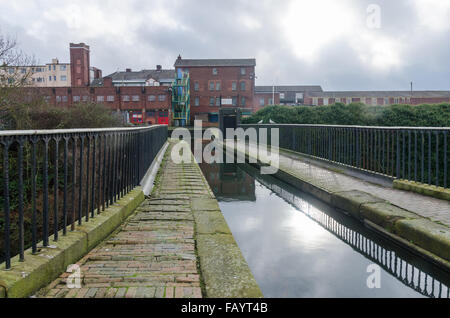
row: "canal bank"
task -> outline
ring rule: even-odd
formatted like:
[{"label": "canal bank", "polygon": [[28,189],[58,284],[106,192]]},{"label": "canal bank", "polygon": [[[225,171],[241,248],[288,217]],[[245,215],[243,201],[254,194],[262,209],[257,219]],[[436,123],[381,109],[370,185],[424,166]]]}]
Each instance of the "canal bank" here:
[{"label": "canal bank", "polygon": [[[450,272],[450,230],[448,226],[450,222],[450,209],[449,202],[381,186],[374,184],[305,162],[300,155],[280,149],[279,154],[279,170],[273,176],[304,192],[311,194],[343,212],[351,215],[373,229],[399,244]],[[264,158],[254,165],[259,168],[264,165]],[[244,155],[249,161],[249,147]]]},{"label": "canal bank", "polygon": [[[437,297],[449,298],[449,274],[407,250],[393,243],[364,226],[361,222],[340,212],[313,196],[300,191],[269,175],[261,175],[258,169],[246,164],[211,164],[201,163],[200,166],[218,201],[222,212],[259,286],[266,297]],[[379,270],[380,288],[372,288],[367,282],[373,273],[367,270]]]}]

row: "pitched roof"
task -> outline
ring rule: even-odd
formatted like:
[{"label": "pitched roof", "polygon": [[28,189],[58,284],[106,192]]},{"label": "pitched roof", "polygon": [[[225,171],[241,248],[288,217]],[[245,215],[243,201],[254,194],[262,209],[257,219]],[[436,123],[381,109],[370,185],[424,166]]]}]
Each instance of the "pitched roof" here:
[{"label": "pitched roof", "polygon": [[439,97],[450,97],[450,91],[413,91],[411,95],[411,91],[327,91],[323,92],[313,92],[309,93],[309,97],[324,97],[333,98],[356,97],[377,97],[381,98],[386,97]]},{"label": "pitched roof", "polygon": [[165,80],[168,81],[172,81],[175,77],[175,70],[140,70],[142,71],[120,72],[116,72],[111,74],[107,76],[112,78],[113,82],[118,81],[145,81],[151,78],[157,81],[161,81]]},{"label": "pitched roof", "polygon": [[256,66],[256,59],[198,59],[182,59],[178,58],[173,66],[178,67],[217,67],[238,66]]},{"label": "pitched roof", "polygon": [[321,87],[322,86],[316,85],[277,85],[273,86],[255,86],[255,92],[258,93],[265,93],[269,92],[271,93],[275,88],[275,92],[321,92],[323,91]]}]

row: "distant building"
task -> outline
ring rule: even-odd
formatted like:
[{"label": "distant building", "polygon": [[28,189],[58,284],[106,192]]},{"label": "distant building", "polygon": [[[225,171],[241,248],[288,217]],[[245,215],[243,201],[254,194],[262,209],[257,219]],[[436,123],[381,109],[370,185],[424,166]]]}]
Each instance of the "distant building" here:
[{"label": "distant building", "polygon": [[[112,84],[117,87],[126,86],[171,86],[171,85],[175,78],[175,70],[166,70],[162,69],[161,65],[157,65],[155,70],[150,70],[132,71],[131,69],[127,69],[123,72],[116,72],[107,76],[112,79]],[[94,84],[98,84],[98,82],[94,82]]]},{"label": "distant building", "polygon": [[328,105],[338,103],[349,104],[353,102],[360,102],[369,105],[381,105],[406,104],[417,105],[427,103],[450,103],[450,91],[367,91],[326,91],[324,92],[309,92],[305,98],[305,105],[317,106]]},{"label": "distant building", "polygon": [[[40,87],[71,87],[71,71],[69,63],[59,63],[59,60],[56,58],[50,63],[40,65],[24,66],[0,66],[0,85],[6,85],[23,80],[25,85]],[[1,83],[3,78],[4,83]]]},{"label": "distant building", "polygon": [[242,115],[246,116],[253,113],[255,78],[255,73],[256,59],[182,59],[180,55],[174,65],[176,72],[181,71],[189,71],[190,79],[191,125],[195,119],[199,119],[203,120],[205,126],[218,126],[219,112],[220,107],[240,107]]},{"label": "distant building", "polygon": [[70,63],[60,63],[57,58],[53,59],[51,63],[40,65],[12,66],[8,65],[0,66],[0,85],[11,85],[23,81],[23,85],[37,87],[86,87],[90,86],[91,81],[102,77],[102,72],[98,68],[90,67],[90,51],[89,46],[83,43],[75,44],[70,42]]}]

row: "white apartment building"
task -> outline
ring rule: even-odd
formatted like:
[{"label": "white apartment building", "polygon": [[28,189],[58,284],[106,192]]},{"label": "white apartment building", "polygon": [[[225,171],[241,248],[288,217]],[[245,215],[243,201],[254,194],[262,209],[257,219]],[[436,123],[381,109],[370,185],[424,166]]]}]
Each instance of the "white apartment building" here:
[{"label": "white apartment building", "polygon": [[7,85],[19,80],[26,78],[26,84],[38,87],[71,87],[71,72],[70,63],[60,63],[56,57],[52,62],[44,65],[26,66],[0,66],[0,84]]}]

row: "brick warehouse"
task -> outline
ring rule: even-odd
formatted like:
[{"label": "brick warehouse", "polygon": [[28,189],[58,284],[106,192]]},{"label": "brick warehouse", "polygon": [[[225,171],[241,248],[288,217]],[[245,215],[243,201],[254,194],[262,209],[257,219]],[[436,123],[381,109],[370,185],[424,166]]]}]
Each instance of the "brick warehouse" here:
[{"label": "brick warehouse", "polygon": [[[346,104],[353,102],[361,102],[372,105],[413,104],[450,102],[450,91],[323,91],[320,86],[295,85],[273,86],[256,86],[256,59],[184,59],[180,56],[175,60],[174,69],[165,70],[158,64],[155,69],[149,70],[134,71],[127,69],[123,72],[116,72],[104,77],[100,69],[90,66],[90,47],[83,43],[75,44],[70,42],[70,63],[62,63],[70,69],[67,83],[51,81],[43,83],[31,82],[30,86],[34,87],[52,104],[67,107],[79,102],[94,102],[103,103],[114,111],[120,112],[133,124],[172,124],[172,84],[179,71],[188,71],[190,79],[190,125],[196,119],[202,119],[205,126],[218,126],[220,108],[239,108],[242,115],[248,116],[269,104],[321,106],[340,102]],[[38,68],[31,66],[0,66],[0,72],[22,71],[28,67],[31,73]]]},{"label": "brick warehouse", "polygon": [[253,111],[253,105],[255,82],[255,73],[256,59],[182,59],[180,55],[174,64],[176,72],[183,71],[188,71],[190,76],[191,114],[191,122],[196,119],[200,119],[212,126],[217,126],[219,119],[219,111],[220,107],[237,107],[241,108],[241,113],[245,115],[250,115]]}]

